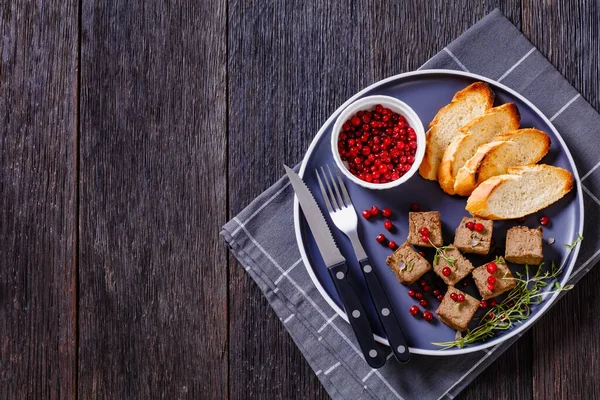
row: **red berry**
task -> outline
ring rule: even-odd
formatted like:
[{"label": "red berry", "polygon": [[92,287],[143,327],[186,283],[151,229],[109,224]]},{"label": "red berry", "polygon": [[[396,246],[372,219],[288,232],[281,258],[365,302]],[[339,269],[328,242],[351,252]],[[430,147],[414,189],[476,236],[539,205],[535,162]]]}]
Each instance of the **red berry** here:
[{"label": "red berry", "polygon": [[442,270],[442,274],[447,277],[448,275],[449,277],[451,273],[451,269],[448,267],[444,267]]},{"label": "red berry", "polygon": [[385,235],[381,234],[379,234],[378,236],[377,234],[376,241],[379,243],[383,243],[386,239]]},{"label": "red berry", "polygon": [[465,300],[465,296],[461,293],[460,292],[457,296],[457,301],[460,303],[464,301]]},{"label": "red berry", "polygon": [[358,116],[353,116],[355,117],[352,117],[351,121],[352,125],[357,126],[359,126],[360,125],[362,121],[361,120]]},{"label": "red berry", "polygon": [[487,301],[485,300],[481,300],[480,303],[479,307],[482,309],[486,309],[488,306]]},{"label": "red berry", "polygon": [[365,210],[362,212],[362,216],[366,219],[370,219],[371,217],[372,216],[370,211],[369,210]]},{"label": "red berry", "polygon": [[424,287],[423,285],[423,289],[425,292],[429,292],[431,290],[431,286],[429,285],[425,285]]},{"label": "red berry", "polygon": [[458,294],[456,292],[452,292],[450,295],[450,298],[455,301],[459,300],[458,299]]},{"label": "red berry", "polygon": [[476,223],[474,226],[474,230],[478,232],[482,232],[484,229],[484,228],[483,224],[479,223]]},{"label": "red berry", "polygon": [[[411,211],[413,211],[417,212],[421,209],[420,208],[419,204],[415,203],[412,203],[410,207]],[[400,143],[402,143],[401,141]]]},{"label": "red berry", "polygon": [[415,293],[415,297],[417,300],[421,300],[423,297],[423,293],[419,292],[417,292]]},{"label": "red berry", "polygon": [[488,273],[493,274],[497,271],[497,267],[496,263],[492,261],[493,262],[488,263],[486,268],[488,272]]},{"label": "red berry", "polygon": [[391,209],[389,208],[384,208],[382,211],[382,215],[386,218],[387,218],[391,217],[392,213]]},{"label": "red berry", "polygon": [[489,276],[488,276],[487,280],[488,284],[493,285],[497,284],[496,283],[496,277],[492,275],[491,275]]},{"label": "red berry", "polygon": [[550,219],[546,216],[544,216],[540,218],[540,224],[544,226],[546,226],[550,223]]},{"label": "red berry", "polygon": [[384,222],[384,226],[386,230],[391,231],[393,228],[393,224],[390,220]]},{"label": "red berry", "polygon": [[474,225],[476,225],[471,221],[470,221],[466,223],[466,228],[470,230],[473,230],[474,229]]},{"label": "red berry", "polygon": [[419,302],[422,307],[427,307],[428,303],[429,302],[425,299],[421,299],[420,302]]},{"label": "red berry", "polygon": [[439,289],[434,289],[432,293],[433,295],[437,297],[438,295],[439,297],[440,293]]},{"label": "red berry", "polygon": [[489,291],[493,291],[494,289],[494,285],[490,284],[489,285],[488,283],[487,288]]},{"label": "red berry", "polygon": [[421,241],[427,243],[429,242],[429,237],[427,236],[421,236]]},{"label": "red berry", "polygon": [[415,295],[415,291],[411,289],[408,291],[408,295],[411,297],[414,297]]},{"label": "red berry", "polygon": [[394,250],[398,247],[396,243],[397,242],[391,241],[388,243],[388,247],[393,250]]},{"label": "red berry", "polygon": [[432,312],[428,311],[425,311],[423,314],[423,319],[428,322],[430,322],[433,318],[434,317]]},{"label": "red berry", "polygon": [[494,313],[489,313],[488,315],[487,313],[487,318],[490,320],[494,319],[495,316]]},{"label": "red berry", "polygon": [[494,299],[489,299],[488,301],[488,305],[490,308],[495,307],[497,303],[496,299],[492,298]]},{"label": "red berry", "polygon": [[377,206],[372,206],[370,210],[370,211],[373,217],[374,216],[378,216],[379,212],[379,210]]},{"label": "red berry", "polygon": [[414,305],[410,307],[409,312],[412,316],[416,316],[419,315],[420,311],[418,307],[419,306]]},{"label": "red berry", "polygon": [[444,296],[441,294],[440,293],[437,297],[437,300],[441,302],[442,301],[443,301]]},{"label": "red berry", "polygon": [[429,229],[426,227],[421,227],[423,228],[420,228],[419,232],[422,236],[426,236],[429,235]]},{"label": "red berry", "polygon": [[419,282],[419,286],[423,287],[427,285],[428,283],[425,279],[421,279]]}]

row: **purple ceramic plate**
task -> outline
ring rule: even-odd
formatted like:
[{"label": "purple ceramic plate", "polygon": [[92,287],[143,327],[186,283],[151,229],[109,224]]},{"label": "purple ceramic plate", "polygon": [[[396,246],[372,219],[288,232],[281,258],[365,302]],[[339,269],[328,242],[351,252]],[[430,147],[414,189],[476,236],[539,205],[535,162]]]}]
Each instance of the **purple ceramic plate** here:
[{"label": "purple ceramic plate", "polygon": [[[439,109],[450,102],[455,93],[476,81],[486,81],[496,93],[495,105],[514,101],[521,114],[521,127],[535,127],[547,133],[553,142],[549,153],[541,162],[564,168],[572,172],[576,183],[574,189],[558,202],[540,212],[526,218],[524,226],[539,227],[539,217],[546,214],[551,220],[551,225],[544,229],[544,253],[546,261],[567,262],[559,280],[563,285],[571,274],[579,249],[578,245],[568,258],[564,244],[571,244],[583,230],[583,202],[580,179],[569,151],[560,135],[547,118],[530,102],[510,88],[484,77],[468,73],[446,70],[425,70],[402,74],[377,82],[358,93],[341,106],[324,124],[312,142],[301,165],[300,174],[314,194],[322,210],[326,210],[313,170],[319,166],[333,163],[330,141],[331,130],[339,113],[347,106],[359,98],[372,95],[385,95],[397,98],[411,106],[427,126]],[[521,332],[536,321],[557,298],[555,293],[533,308],[528,320],[485,341],[469,345],[463,348],[442,350],[431,342],[444,342],[454,340],[456,332],[439,321],[436,316],[432,323],[411,316],[407,310],[417,302],[406,294],[409,288],[400,284],[385,263],[386,257],[393,252],[375,241],[376,234],[383,233],[390,239],[402,245],[408,234],[408,212],[412,203],[418,203],[423,211],[440,210],[446,245],[453,240],[455,229],[463,217],[469,215],[465,210],[466,198],[448,195],[442,192],[437,182],[427,181],[416,174],[410,180],[397,188],[380,191],[371,191],[345,180],[349,193],[358,212],[376,205],[380,208],[390,207],[394,213],[395,232],[387,232],[383,227],[383,218],[366,220],[359,216],[359,232],[364,247],[374,265],[385,278],[383,284],[399,317],[412,352],[417,354],[436,355],[453,355],[477,351],[497,344]],[[296,199],[294,209],[296,235],[302,258],[315,285],[326,300],[346,322],[347,317]],[[349,241],[333,224],[326,214],[336,242],[353,272],[351,278],[361,297],[369,296]],[[495,247],[504,248],[506,230],[516,225],[517,221],[496,221],[494,228]],[[469,276],[466,288],[460,283],[456,286],[479,299],[477,289]],[[375,340],[387,345],[387,341],[380,326],[374,323]],[[494,258],[490,257],[469,257],[475,267]],[[427,297],[430,304],[428,309],[435,313],[439,303],[430,293]],[[365,301],[371,321],[377,321],[373,307]],[[435,283],[435,275],[431,271],[423,277]],[[523,266],[509,265],[512,271],[523,270]],[[433,254],[430,250],[425,256],[432,263]],[[545,241],[551,237],[556,240],[552,246]]]}]

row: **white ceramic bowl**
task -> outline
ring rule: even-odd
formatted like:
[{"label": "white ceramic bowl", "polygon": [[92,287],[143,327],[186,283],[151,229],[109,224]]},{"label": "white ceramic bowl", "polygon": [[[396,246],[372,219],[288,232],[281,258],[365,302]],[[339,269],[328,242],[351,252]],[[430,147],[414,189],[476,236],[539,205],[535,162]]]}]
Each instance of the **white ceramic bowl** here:
[{"label": "white ceramic bowl", "polygon": [[[351,104],[341,112],[334,125],[331,137],[331,147],[334,159],[338,167],[345,176],[353,182],[365,188],[379,190],[392,188],[400,185],[412,177],[419,168],[424,155],[426,144],[425,133],[423,125],[420,119],[413,109],[405,103],[393,97],[377,95],[365,97],[358,100]],[[417,148],[414,162],[410,170],[397,180],[385,183],[370,183],[362,180],[352,174],[341,159],[338,150],[338,139],[344,123],[351,116],[361,110],[372,110],[377,104],[381,104],[384,108],[388,108],[394,112],[404,116],[409,124],[414,130],[416,134]]]}]

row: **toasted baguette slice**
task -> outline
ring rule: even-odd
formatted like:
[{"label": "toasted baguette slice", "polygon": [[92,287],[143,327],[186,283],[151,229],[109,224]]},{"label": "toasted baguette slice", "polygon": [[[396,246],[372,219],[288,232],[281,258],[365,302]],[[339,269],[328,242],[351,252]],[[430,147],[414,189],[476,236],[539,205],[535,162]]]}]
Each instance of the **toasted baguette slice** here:
[{"label": "toasted baguette slice", "polygon": [[469,159],[474,156],[479,146],[492,141],[497,135],[517,129],[520,123],[520,115],[516,106],[514,103],[508,103],[497,107],[490,109],[480,116],[475,118],[460,129],[460,134],[453,139],[445,152],[438,171],[438,180],[442,189],[449,194],[455,194],[454,185],[456,176],[460,168],[464,166]]},{"label": "toasted baguette slice", "polygon": [[466,209],[474,216],[494,220],[517,219],[536,212],[552,204],[560,199],[573,188],[573,176],[569,171],[549,165],[539,164],[541,165],[526,166],[508,169],[508,174],[495,176],[481,183],[473,192],[467,201]]},{"label": "toasted baguette slice", "polygon": [[429,125],[429,130],[426,136],[426,145],[425,154],[419,170],[421,176],[426,179],[433,180],[437,179],[439,165],[443,156],[444,152],[454,137],[459,134],[459,128],[463,126],[473,118],[483,114],[487,110],[493,106],[494,94],[486,83],[480,82],[475,82],[464,89],[456,93],[451,103],[440,109]]},{"label": "toasted baguette slice", "polygon": [[542,131],[532,128],[526,128],[505,133],[495,137],[493,142],[488,143],[479,147],[475,155],[459,170],[455,180],[454,189],[455,193],[462,196],[469,196],[480,183],[494,176],[505,174],[509,168],[537,164],[548,152],[551,144],[549,136]]}]

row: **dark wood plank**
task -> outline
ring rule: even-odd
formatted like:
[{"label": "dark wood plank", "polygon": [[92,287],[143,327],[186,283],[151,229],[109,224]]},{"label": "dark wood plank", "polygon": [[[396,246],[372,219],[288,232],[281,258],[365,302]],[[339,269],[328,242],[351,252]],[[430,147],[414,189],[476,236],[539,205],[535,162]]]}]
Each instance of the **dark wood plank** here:
[{"label": "dark wood plank", "polygon": [[226,398],[228,383],[227,352],[227,270],[226,251],[217,234],[226,217],[226,23],[225,1],[130,2],[122,1],[84,2],[82,12],[82,41],[80,224],[80,305],[79,398]]},{"label": "dark wood plank", "polygon": [[75,394],[75,271],[74,267],[76,216],[76,130],[77,0],[47,3],[5,2],[0,10],[0,143],[0,241],[2,252],[0,259],[0,297],[3,304],[0,308],[0,398],[69,398]]},{"label": "dark wood plank", "polygon": [[[535,325],[533,340],[534,363],[533,367],[534,399],[559,398],[566,399],[583,398],[600,398],[600,381],[597,377],[600,354],[600,327],[593,322],[600,309],[600,300],[596,287],[600,281],[600,272],[597,268],[581,280],[577,287]],[[574,2],[566,1],[543,2],[523,0],[523,32],[574,86],[596,109],[600,111],[600,93],[598,89],[600,52],[600,4],[594,0]]]},{"label": "dark wood plank", "polygon": [[[317,1],[229,1],[229,174],[230,208],[232,216],[283,175],[282,163],[293,165],[299,162],[314,135],[330,114],[352,94],[373,81],[370,27],[371,10],[368,4],[350,1],[332,3]],[[327,398],[327,394],[260,292],[235,259],[231,257],[230,278],[230,376],[230,394],[233,399],[258,398],[297,398],[318,399]]]},{"label": "dark wood plank", "polygon": [[468,0],[452,1],[427,1],[413,0],[391,5],[383,0],[374,0],[373,25],[374,39],[372,44],[375,70],[375,79],[379,80],[400,73],[414,70],[418,68],[487,14],[498,8],[519,28],[521,23],[520,0],[501,1],[497,0],[477,1]]}]

